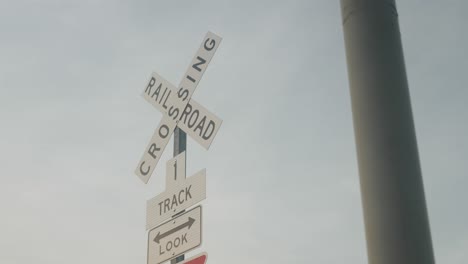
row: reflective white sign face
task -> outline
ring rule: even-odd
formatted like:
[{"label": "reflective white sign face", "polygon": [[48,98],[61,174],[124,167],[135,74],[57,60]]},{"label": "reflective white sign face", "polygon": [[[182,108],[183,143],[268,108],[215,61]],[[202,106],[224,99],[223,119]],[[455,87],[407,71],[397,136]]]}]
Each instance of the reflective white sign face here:
[{"label": "reflective white sign face", "polygon": [[147,230],[153,228],[174,215],[192,206],[205,199],[206,199],[206,170],[204,169],[200,171],[193,176],[186,178],[185,175],[185,151],[176,157],[167,162],[166,191],[147,201],[147,213],[146,228]]},{"label": "reflective white sign face", "polygon": [[[157,82],[151,77],[144,91],[144,96],[150,96],[154,102],[156,100],[157,104],[165,110],[163,120],[155,132],[146,150],[135,171],[138,177],[145,183],[147,183],[158,162],[162,152],[167,144],[174,130],[193,94],[208,65],[221,41],[220,37],[210,32],[208,32],[184,76],[180,84],[178,89],[172,91],[165,89],[169,86],[168,82],[163,82],[162,79]],[[208,127],[209,122],[205,125],[198,129],[206,129],[201,133],[212,134],[216,134],[213,132],[207,132],[214,128]],[[161,129],[168,128],[169,132],[162,137],[159,133],[161,133]],[[200,126],[201,118],[197,125]],[[162,124],[166,125],[165,128]]]},{"label": "reflective white sign face", "polygon": [[135,171],[135,174],[145,183],[147,183],[156,165],[161,157],[164,150],[167,145],[174,130],[176,126],[176,124],[171,118],[164,115],[153,135],[142,157],[138,166]]},{"label": "reflective white sign face", "polygon": [[205,169],[204,169],[189,178],[181,184],[176,185],[155,197],[147,201],[147,215],[146,230],[151,229],[179,212],[196,204],[205,199],[206,199],[206,180]]},{"label": "reflective white sign face", "polygon": [[182,184],[186,179],[186,152],[184,151],[180,153],[175,157],[166,162],[166,190],[171,188],[175,185]]},{"label": "reflective white sign face", "polygon": [[[208,150],[222,122],[222,120],[198,103],[193,99],[190,99],[184,110],[180,115],[178,125],[182,130],[188,134],[201,145]],[[175,86],[174,86],[158,74],[154,72],[148,83],[147,89],[143,92],[142,96],[157,109],[163,113],[170,115],[169,111],[175,111],[174,104],[177,95]]]},{"label": "reflective white sign face", "polygon": [[149,231],[148,236],[148,264],[158,264],[178,256],[201,245],[202,240],[201,237],[201,206],[198,206],[193,209]]},{"label": "reflective white sign face", "polygon": [[180,128],[206,149],[208,150],[220,127],[222,123],[222,120],[192,99],[187,105],[179,120],[178,125]]}]

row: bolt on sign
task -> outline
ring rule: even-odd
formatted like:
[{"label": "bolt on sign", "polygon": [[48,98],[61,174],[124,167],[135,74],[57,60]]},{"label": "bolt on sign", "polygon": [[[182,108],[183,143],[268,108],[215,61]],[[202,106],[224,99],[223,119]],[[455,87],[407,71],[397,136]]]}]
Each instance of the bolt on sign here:
[{"label": "bolt on sign", "polygon": [[180,128],[208,150],[222,122],[223,121],[190,98],[196,88],[221,41],[220,37],[210,32],[208,32],[184,76],[181,82],[177,88],[156,73],[153,73],[146,86],[142,95],[149,102],[157,109],[163,113],[163,117],[155,131],[135,171],[136,175],[145,183],[147,183],[159,160],[176,126]]},{"label": "bolt on sign", "polygon": [[[212,33],[208,32],[178,87],[173,85],[156,73],[152,74],[142,94],[145,99],[164,115],[155,131],[134,173],[145,183],[147,183],[165,148],[176,127],[180,128],[207,150],[210,146],[221,125],[222,120],[191,98],[208,65],[221,41],[220,37]],[[147,264],[158,264],[177,257],[201,245],[202,239],[202,209],[201,205],[188,209],[206,199],[206,170],[202,169],[190,177],[186,177],[186,153],[184,151],[166,163],[166,188],[164,192],[147,201],[147,211],[146,228],[148,232],[148,249]],[[181,264],[205,264],[207,259],[207,253],[204,252],[182,262]]]}]

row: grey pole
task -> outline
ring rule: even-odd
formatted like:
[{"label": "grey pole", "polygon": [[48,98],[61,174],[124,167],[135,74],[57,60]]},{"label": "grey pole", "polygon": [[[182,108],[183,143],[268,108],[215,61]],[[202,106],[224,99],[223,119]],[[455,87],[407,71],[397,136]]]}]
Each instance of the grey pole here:
[{"label": "grey pole", "polygon": [[[177,126],[174,132],[174,157],[183,152],[186,151],[186,133],[183,131],[178,127]],[[171,260],[171,264],[182,262],[185,258],[184,254],[176,258]]]},{"label": "grey pole", "polygon": [[401,41],[395,0],[341,0],[342,16],[355,135],[368,254],[368,263],[373,264],[435,264],[433,252],[420,165]]},{"label": "grey pole", "polygon": [[174,131],[174,157],[183,152],[186,151],[186,133],[183,131],[178,127],[176,127],[176,129]]}]

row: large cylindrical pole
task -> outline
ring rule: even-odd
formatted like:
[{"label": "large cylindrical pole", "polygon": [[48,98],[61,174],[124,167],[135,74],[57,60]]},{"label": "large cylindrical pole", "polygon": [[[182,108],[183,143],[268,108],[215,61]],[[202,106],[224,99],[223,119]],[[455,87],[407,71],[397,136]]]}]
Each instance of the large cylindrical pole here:
[{"label": "large cylindrical pole", "polygon": [[397,11],[394,0],[341,0],[342,16],[355,135],[367,245],[369,264],[435,264],[434,258],[415,133],[399,28]]}]

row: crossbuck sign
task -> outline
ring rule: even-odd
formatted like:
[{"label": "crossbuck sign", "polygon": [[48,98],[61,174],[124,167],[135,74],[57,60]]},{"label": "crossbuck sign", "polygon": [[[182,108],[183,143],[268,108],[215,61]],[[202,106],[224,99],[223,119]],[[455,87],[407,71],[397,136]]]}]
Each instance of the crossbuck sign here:
[{"label": "crossbuck sign", "polygon": [[153,73],[147,84],[143,93],[143,97],[155,107],[163,113],[163,117],[155,131],[135,171],[136,175],[145,183],[147,183],[159,160],[176,126],[180,128],[205,148],[209,148],[222,122],[223,121],[191,98],[208,65],[221,41],[220,37],[210,32],[208,32],[191,63],[180,84],[177,88],[166,80],[156,73]]}]

